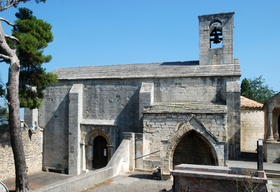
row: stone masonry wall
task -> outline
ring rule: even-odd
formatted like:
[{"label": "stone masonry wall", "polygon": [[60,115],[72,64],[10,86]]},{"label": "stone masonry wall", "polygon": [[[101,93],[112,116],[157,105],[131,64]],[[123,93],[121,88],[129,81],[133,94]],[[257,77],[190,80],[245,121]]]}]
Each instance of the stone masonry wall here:
[{"label": "stone masonry wall", "polygon": [[225,82],[229,80],[228,78],[216,77],[207,77],[203,78],[197,77],[198,78],[192,77],[194,78],[181,78],[159,79],[155,79],[155,102],[186,102],[184,101],[193,102],[210,102],[224,104],[226,103],[226,86]]},{"label": "stone masonry wall", "polygon": [[[42,170],[42,136],[43,132],[37,129],[32,135],[28,128],[22,128],[22,136],[27,167],[28,173],[32,173],[37,172]],[[9,178],[15,177],[15,171],[14,158],[10,141],[10,136],[9,127],[1,127],[0,130],[0,181],[2,181]]]},{"label": "stone masonry wall", "polygon": [[66,86],[49,86],[45,92],[45,98],[42,105],[39,110],[39,126],[44,128],[44,155],[43,168],[46,166],[57,167],[68,168],[68,137],[69,133],[68,129],[69,109],[69,92],[72,87]]},{"label": "stone masonry wall", "polygon": [[[152,155],[149,157],[159,157],[160,153],[159,152],[160,148],[161,140],[169,140],[174,134],[178,129],[182,123],[187,123],[193,115],[195,115],[200,122],[208,129],[209,129],[214,136],[221,142],[226,142],[226,115],[224,114],[144,114],[144,129],[145,139],[148,144],[149,142],[150,150],[147,152]],[[143,155],[149,155],[145,154]]]},{"label": "stone masonry wall", "polygon": [[242,111],[241,109],[241,151],[256,151],[257,147],[257,140],[264,137],[264,111],[262,110],[247,110],[243,109]]},{"label": "stone masonry wall", "polygon": [[[143,125],[139,107],[140,98],[139,94],[142,83],[154,84],[154,102],[190,102],[195,101],[199,103],[213,103],[226,104],[226,82],[231,81],[230,77],[193,77],[191,78],[185,77],[183,78],[133,79],[103,79],[81,80],[61,80],[53,85],[48,87],[45,92],[45,98],[42,106],[39,110],[39,126],[45,129],[44,136],[44,159],[43,166],[47,166],[68,168],[68,156],[69,148],[68,144],[69,132],[69,94],[70,90],[74,84],[81,84],[83,93],[82,104],[82,117],[83,121],[106,120],[115,122],[114,124],[118,127],[117,134],[117,147],[123,139],[123,132],[128,132],[143,133]],[[164,134],[166,131],[166,138],[170,134],[168,129],[164,129]],[[218,137],[226,136],[220,133]],[[158,144],[160,147],[160,140],[157,140]]]},{"label": "stone masonry wall", "polygon": [[[127,132],[142,132],[142,128],[141,124],[139,120],[139,92],[141,85],[141,81],[137,80],[102,80],[104,81],[96,80],[91,80],[87,81],[83,81],[84,86],[83,91],[83,119],[93,119],[111,121],[115,121],[115,123],[118,127],[118,133]],[[122,134],[118,134],[118,145],[120,144],[123,138]]]}]

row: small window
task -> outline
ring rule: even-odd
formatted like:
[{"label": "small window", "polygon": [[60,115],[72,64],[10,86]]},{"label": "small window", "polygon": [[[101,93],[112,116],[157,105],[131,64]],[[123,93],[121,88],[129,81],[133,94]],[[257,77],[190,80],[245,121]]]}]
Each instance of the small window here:
[{"label": "small window", "polygon": [[222,25],[220,21],[218,20],[213,20],[210,25],[209,28],[210,26],[210,48],[222,48],[222,39],[223,41],[222,34]]}]

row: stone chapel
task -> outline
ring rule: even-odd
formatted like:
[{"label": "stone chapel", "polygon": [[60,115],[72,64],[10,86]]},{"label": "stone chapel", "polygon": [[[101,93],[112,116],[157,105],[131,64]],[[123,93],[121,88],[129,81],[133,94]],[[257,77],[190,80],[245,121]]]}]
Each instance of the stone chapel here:
[{"label": "stone chapel", "polygon": [[183,163],[210,165],[227,166],[228,158],[240,156],[240,78],[241,74],[239,61],[233,57],[233,44],[234,12],[224,13],[199,16],[199,61],[193,61],[130,64],[103,66],[97,66],[58,68],[52,72],[59,76],[59,81],[53,85],[47,87],[42,107],[38,110],[25,110],[26,122],[29,126],[35,124],[43,130],[43,169],[54,167],[67,170],[69,175],[77,175],[93,169],[105,167],[112,157],[124,139],[132,138],[136,149],[129,152],[134,158],[134,168],[146,170],[151,170],[157,167],[161,167],[162,175],[168,175],[175,165]]}]

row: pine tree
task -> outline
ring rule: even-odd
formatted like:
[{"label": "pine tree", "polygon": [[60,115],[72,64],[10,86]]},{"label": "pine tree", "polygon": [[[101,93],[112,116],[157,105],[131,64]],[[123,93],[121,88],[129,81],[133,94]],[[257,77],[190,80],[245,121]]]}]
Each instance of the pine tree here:
[{"label": "pine tree", "polygon": [[57,75],[51,73],[47,73],[45,68],[42,67],[42,64],[45,63],[50,62],[52,58],[51,55],[43,55],[44,50],[53,39],[53,35],[51,31],[52,27],[50,24],[40,19],[38,19],[34,16],[32,11],[26,8],[19,8],[19,12],[15,16],[19,19],[15,21],[16,27],[12,30],[12,35],[18,39],[20,43],[7,39],[7,41],[11,47],[16,49],[18,57],[20,61],[21,67],[20,76],[19,93],[20,107],[27,107],[31,109],[39,108],[44,97],[43,91],[47,85],[52,84],[57,81]]},{"label": "pine tree", "polygon": [[[8,44],[6,40],[7,38],[17,42],[18,40],[16,37],[5,34],[1,22],[0,23],[0,58],[0,62],[6,61],[10,65],[9,70],[9,78],[8,82],[7,87],[8,96],[7,96],[9,103],[9,122],[10,130],[11,144],[14,156],[15,167],[16,173],[16,192],[25,192],[30,190],[30,189],[26,172],[26,164],[24,151],[21,133],[20,121],[19,100],[18,90],[19,84],[20,62],[16,53],[16,50],[11,48]],[[5,10],[13,6],[17,6],[21,2],[27,2],[31,0],[11,0],[3,1],[5,0],[0,0],[0,12]],[[0,21],[4,21],[9,25],[15,27],[15,25],[4,18],[0,17]],[[45,0],[34,0],[38,3],[41,2],[45,2]]]}]

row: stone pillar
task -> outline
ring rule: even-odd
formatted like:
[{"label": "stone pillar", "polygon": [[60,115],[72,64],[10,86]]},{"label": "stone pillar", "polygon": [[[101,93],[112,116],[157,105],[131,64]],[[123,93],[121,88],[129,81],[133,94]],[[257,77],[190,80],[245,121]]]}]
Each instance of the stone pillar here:
[{"label": "stone pillar", "polygon": [[37,129],[38,121],[38,109],[34,109],[24,108],[24,123],[26,123],[28,127],[33,129],[33,130]]},{"label": "stone pillar", "polygon": [[81,84],[74,84],[71,89],[69,95],[69,147],[69,158],[68,165],[69,175],[79,175],[81,172],[80,168],[81,163],[80,161],[81,157],[80,142],[81,135],[80,134],[80,122],[82,118],[82,101],[83,85]]},{"label": "stone pillar", "polygon": [[268,118],[267,116],[268,120],[267,135],[267,139],[266,141],[272,142],[274,141],[273,134],[273,114],[272,112],[274,108],[273,106],[268,106],[268,111],[267,109],[268,113]]},{"label": "stone pillar", "polygon": [[129,171],[133,171],[135,167],[135,133],[131,132],[123,132],[124,138],[124,140],[128,140],[130,141],[129,144]]},{"label": "stone pillar", "polygon": [[169,155],[171,154],[167,154],[168,147],[170,143],[169,144],[169,140],[161,140],[160,156],[161,162],[161,179],[164,180],[170,178],[170,162]]},{"label": "stone pillar", "polygon": [[86,169],[92,169],[93,153],[93,149],[94,145],[92,144],[86,144],[85,147],[86,165]]},{"label": "stone pillar", "polygon": [[86,158],[85,143],[83,142],[80,143],[81,149],[81,153],[82,159],[81,166],[81,170],[85,171],[86,169]]},{"label": "stone pillar", "polygon": [[114,147],[113,145],[106,145],[108,150],[108,162],[109,162],[112,156],[113,151]]},{"label": "stone pillar", "polygon": [[145,168],[143,166],[143,134],[141,133],[135,133],[135,168],[141,169]]},{"label": "stone pillar", "polygon": [[143,82],[141,86],[141,88],[139,94],[139,131],[137,132],[143,132],[143,116],[142,112],[145,107],[150,106],[154,101],[154,83],[149,83]]},{"label": "stone pillar", "polygon": [[240,106],[240,84],[239,77],[234,80],[226,83],[226,103],[228,111],[227,112],[227,139],[229,147],[229,157],[238,157],[240,154],[240,115],[241,111]]}]

